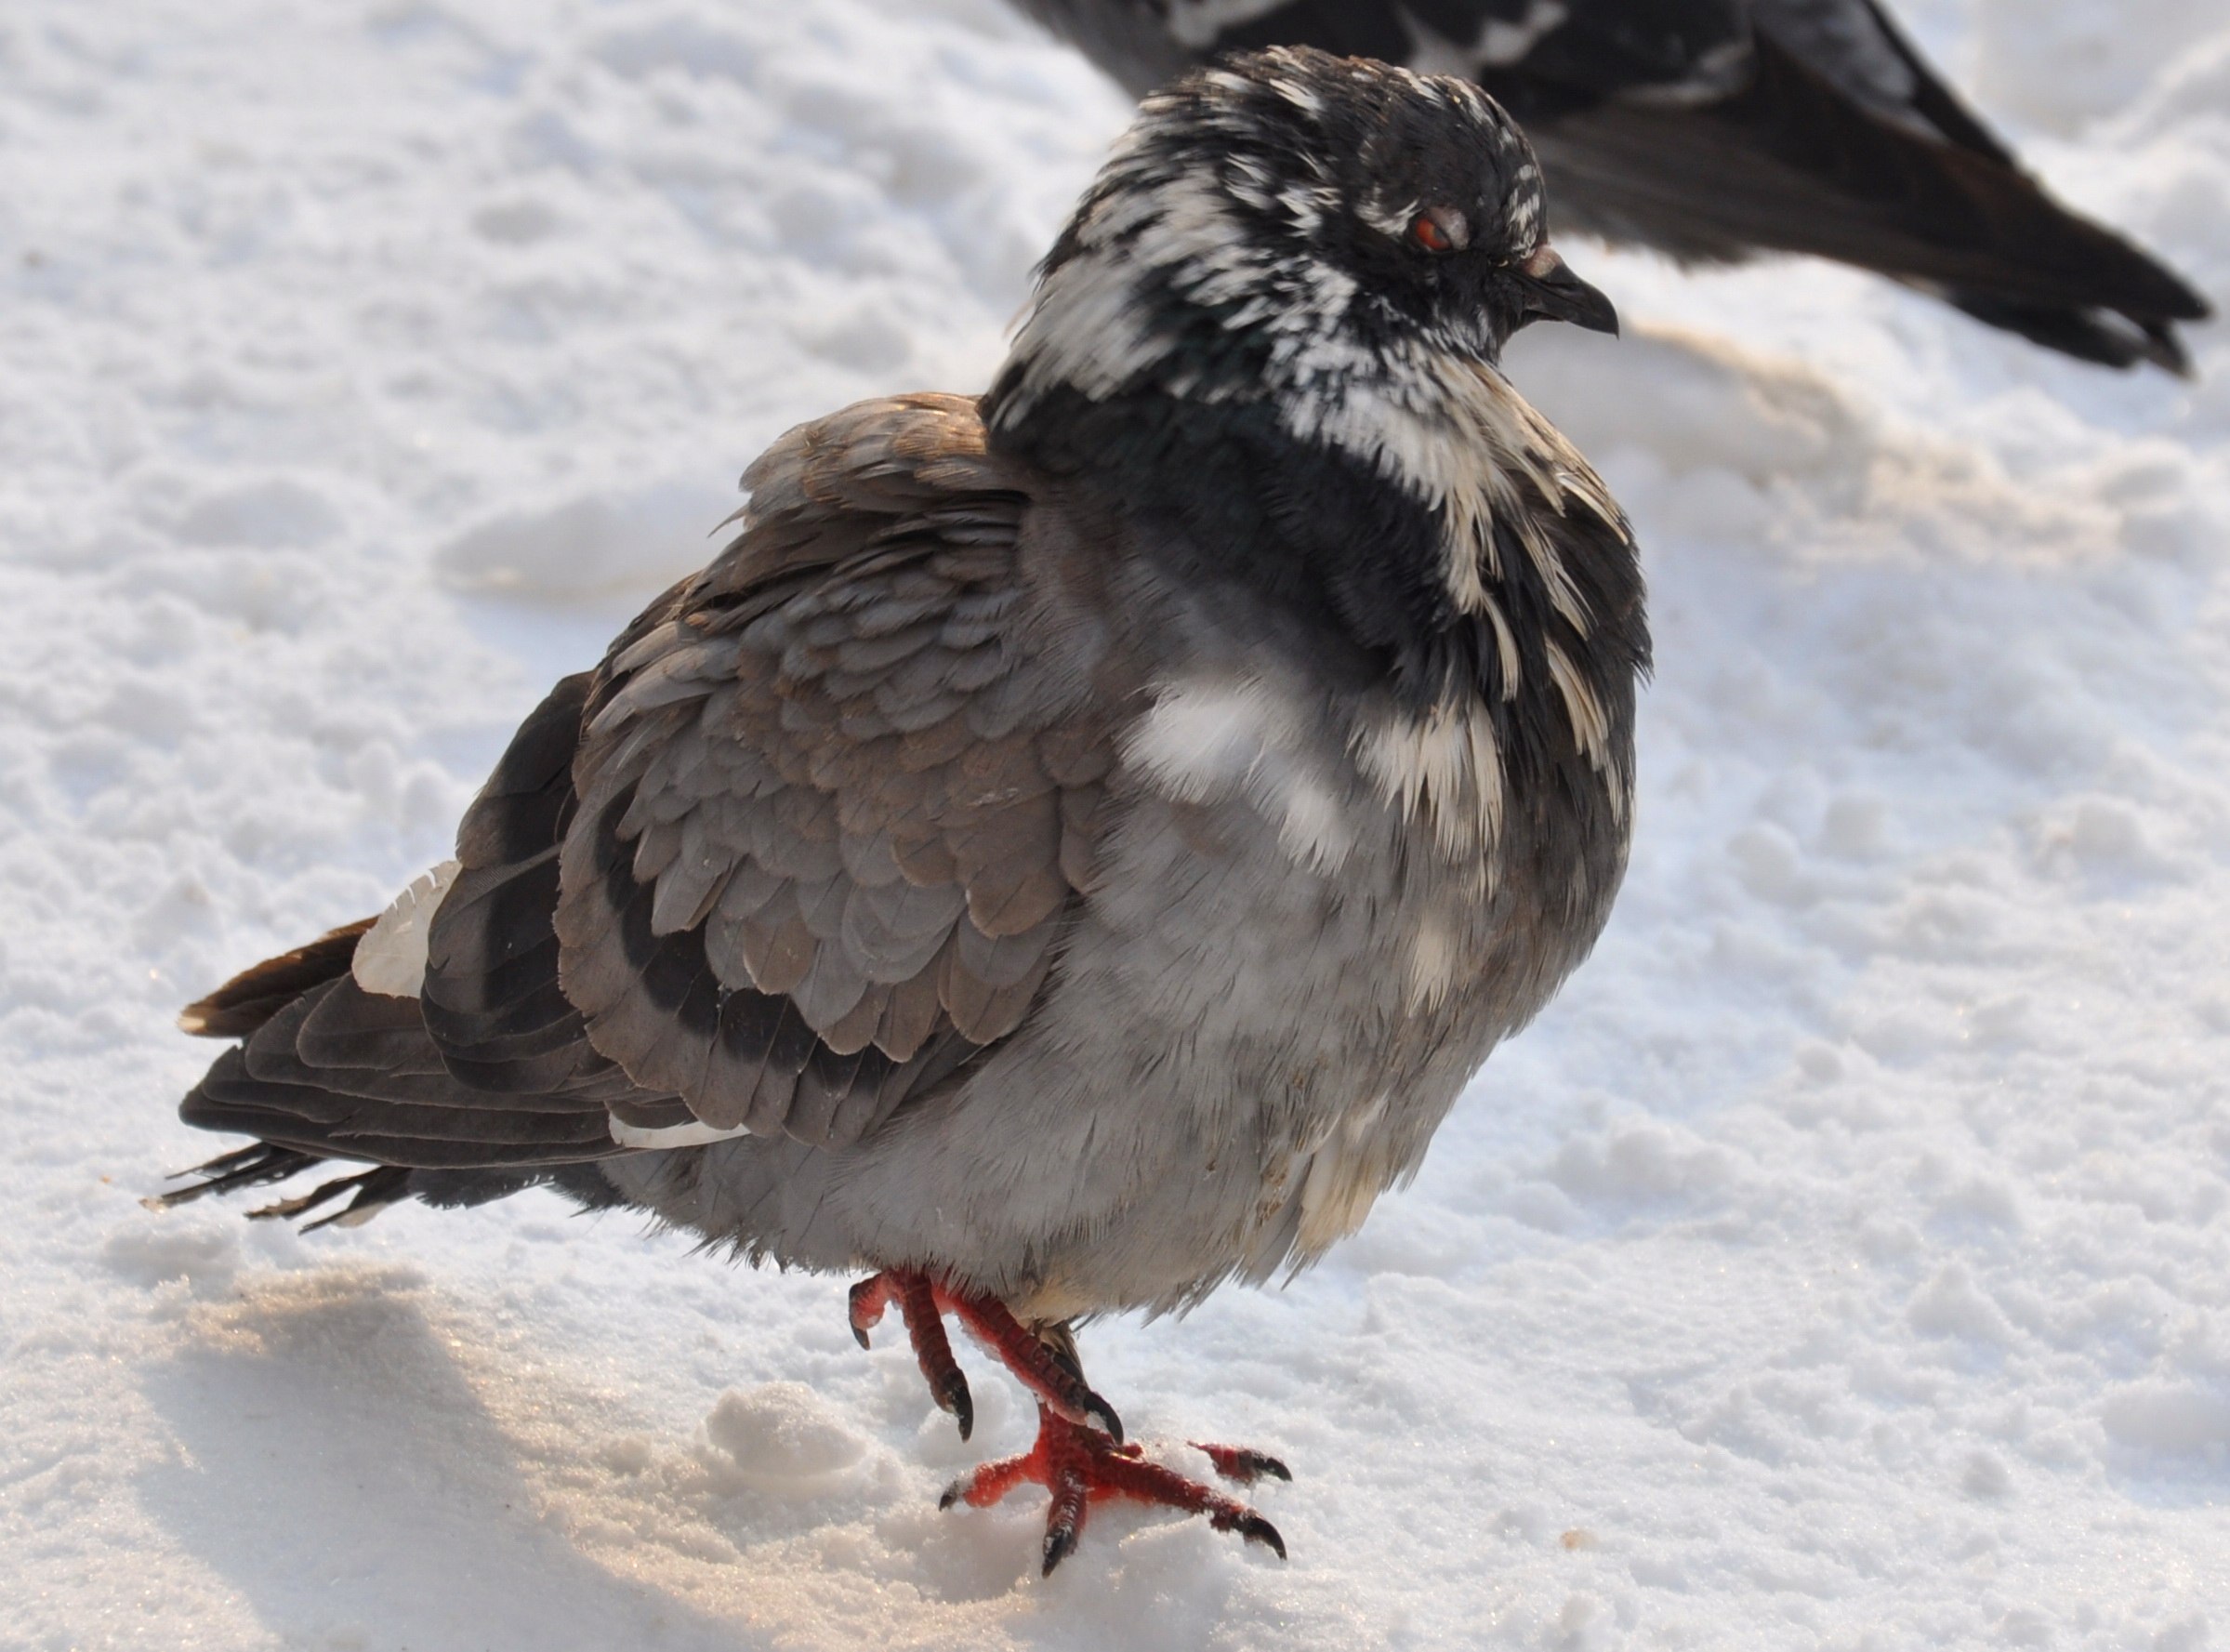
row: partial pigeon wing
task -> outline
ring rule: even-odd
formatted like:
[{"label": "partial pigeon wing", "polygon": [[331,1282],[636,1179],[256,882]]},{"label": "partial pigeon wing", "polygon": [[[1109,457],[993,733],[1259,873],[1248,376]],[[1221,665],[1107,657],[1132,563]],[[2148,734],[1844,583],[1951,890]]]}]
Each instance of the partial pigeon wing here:
[{"label": "partial pigeon wing", "polygon": [[557,859],[559,977],[594,1047],[647,1091],[676,1096],[706,1129],[784,1132],[808,1143],[846,1143],[1015,1030],[1041,990],[1090,857],[1090,824],[1110,754],[1096,689],[1027,618],[1034,600],[1020,551],[1031,503],[1023,482],[985,451],[973,401],[923,395],[863,404],[786,436],[746,477],[752,497],[735,543],[624,637],[596,678],[572,773],[578,800]]},{"label": "partial pigeon wing", "polygon": [[1769,35],[1846,96],[1880,116],[2006,165],[2018,165],[2013,155],[1939,77],[1877,0],[1750,0],[1758,31]]},{"label": "partial pigeon wing", "polygon": [[[1878,0],[1755,0],[1759,30],[1880,118],[1978,158],[1975,176],[2023,203],[2025,223],[1993,223],[1998,256],[1986,275],[1941,282],[1942,296],[1972,316],[2079,358],[2119,367],[2144,359],[2181,373],[2189,366],[2171,323],[2206,319],[2210,308],[2188,284],[2123,239],[2059,207],[2024,172],[2017,158],[1936,73]],[[2033,251],[2059,268],[2053,292],[2039,296],[2006,280],[2004,265]]]},{"label": "partial pigeon wing", "polygon": [[1551,213],[1613,239],[1641,241],[1686,258],[1731,258],[1760,249],[1808,253],[1867,268],[1936,292],[1982,318],[2076,355],[2118,366],[2146,359],[2182,370],[2172,323],[2205,317],[2208,306],[2184,283],[2138,248],[2057,205],[2030,178],[1981,146],[1941,139],[1917,119],[1890,119],[1851,98],[1769,32],[1759,33],[1739,89],[1691,108],[1617,99],[1577,109],[1532,131],[1550,181]]},{"label": "partial pigeon wing", "polygon": [[1564,107],[1576,99],[1623,95],[1688,98],[1725,89],[1734,61],[1748,47],[1749,21],[1743,0],[1419,0],[1397,6],[1365,0],[1015,0],[1021,7],[1140,96],[1183,69],[1223,52],[1293,44],[1405,64],[1419,71],[1471,76],[1522,70],[1520,91],[1536,83]]},{"label": "partial pigeon wing", "polygon": [[1476,79],[1524,125],[1543,161],[1555,222],[1695,260],[1735,260],[1762,250],[1810,254],[1866,268],[1933,292],[1980,319],[2081,358],[2120,366],[2144,359],[2184,371],[2173,324],[2206,318],[2210,307],[2190,286],[2137,247],[2054,203],[1922,59],[1877,0],[1419,0],[1399,6],[1348,0],[1016,0],[1136,91],[1224,49],[1301,44]]}]

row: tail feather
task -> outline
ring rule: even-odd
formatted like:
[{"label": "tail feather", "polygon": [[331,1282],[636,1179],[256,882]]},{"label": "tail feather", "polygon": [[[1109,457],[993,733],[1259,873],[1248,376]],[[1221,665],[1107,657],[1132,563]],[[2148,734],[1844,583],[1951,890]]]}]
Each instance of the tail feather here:
[{"label": "tail feather", "polygon": [[[585,1209],[603,1209],[621,1202],[620,1196],[590,1163],[513,1170],[431,1169],[377,1165],[319,1184],[308,1192],[248,1210],[250,1220],[288,1220],[305,1216],[349,1193],[354,1196],[346,1207],[302,1227],[306,1233],[328,1226],[357,1226],[389,1207],[414,1198],[436,1209],[467,1209],[537,1186],[552,1186]],[[226,1195],[244,1188],[284,1181],[329,1161],[323,1156],[259,1141],[175,1174],[173,1180],[195,1175],[203,1180],[140,1201],[149,1210],[167,1210],[211,1195]]]},{"label": "tail feather", "polygon": [[[256,1137],[254,1144],[204,1164],[196,1183],[148,1201],[155,1209],[288,1177],[328,1160],[351,1161],[349,1173],[252,1212],[262,1219],[300,1218],[349,1200],[310,1225],[354,1224],[405,1198],[442,1207],[471,1206],[537,1185],[554,1185],[586,1207],[614,1204],[618,1196],[592,1162],[628,1150],[612,1135],[612,1104],[627,1102],[630,1118],[670,1099],[640,1094],[623,1070],[595,1051],[556,981],[554,843],[572,808],[570,760],[590,680],[586,673],[561,681],[525,722],[468,816],[460,839],[464,870],[425,906],[427,959],[416,992],[404,968],[366,985],[353,974],[360,942],[376,921],[367,919],[246,971],[184,1012],[186,1030],[240,1040],[220,1053],[179,1105],[186,1125]],[[453,906],[474,918],[483,895],[495,906],[511,901],[500,950],[477,952],[470,969],[454,968],[461,945],[450,932]],[[548,878],[473,884],[482,857],[508,855]]]},{"label": "tail feather", "polygon": [[194,1036],[229,1038],[248,1037],[308,991],[350,971],[360,938],[377,921],[376,916],[345,925],[305,945],[253,966],[182,1011],[178,1019],[180,1029]]},{"label": "tail feather", "polygon": [[140,1201],[149,1209],[163,1210],[187,1204],[211,1194],[226,1194],[240,1188],[282,1181],[323,1161],[320,1156],[259,1141],[189,1169],[172,1173],[172,1180],[196,1175],[205,1179],[163,1195],[146,1196]]},{"label": "tail feather", "polygon": [[277,1201],[246,1212],[250,1220],[294,1219],[316,1209],[347,1193],[355,1193],[352,1201],[336,1212],[303,1225],[303,1233],[332,1225],[359,1226],[385,1209],[411,1197],[411,1171],[397,1167],[380,1166],[355,1174],[324,1182],[307,1194]]}]

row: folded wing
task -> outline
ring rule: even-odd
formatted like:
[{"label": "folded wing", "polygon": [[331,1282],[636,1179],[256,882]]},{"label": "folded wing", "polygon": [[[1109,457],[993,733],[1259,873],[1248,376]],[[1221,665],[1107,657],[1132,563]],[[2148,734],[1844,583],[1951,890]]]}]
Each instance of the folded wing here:
[{"label": "folded wing", "polygon": [[649,1090],[673,1093],[699,1123],[836,1143],[857,1139],[907,1098],[950,1075],[1018,1026],[1053,966],[1062,919],[1089,865],[1089,826],[1110,755],[1083,679],[1031,646],[1020,611],[1030,599],[1016,557],[1027,500],[983,447],[972,402],[923,396],[837,416],[755,467],[749,523],[738,544],[626,640],[599,675],[574,768],[580,802],[561,851],[560,975],[595,1045]]},{"label": "folded wing", "polygon": [[[1033,501],[984,445],[972,401],[927,396],[864,403],[788,434],[752,469],[740,535],[708,569],[652,604],[594,673],[565,680],[523,724],[459,829],[457,868],[432,908],[417,995],[368,990],[350,966],[364,923],[249,972],[188,1011],[189,1030],[244,1037],[185,1101],[187,1122],[249,1133],[290,1153],[410,1167],[518,1170],[746,1130],[840,1147],[953,1077],[1019,1025],[1055,967],[1063,921],[1087,877],[1108,744],[1086,677],[1031,628],[1021,543]],[[368,980],[391,988],[409,972],[389,946]]]}]

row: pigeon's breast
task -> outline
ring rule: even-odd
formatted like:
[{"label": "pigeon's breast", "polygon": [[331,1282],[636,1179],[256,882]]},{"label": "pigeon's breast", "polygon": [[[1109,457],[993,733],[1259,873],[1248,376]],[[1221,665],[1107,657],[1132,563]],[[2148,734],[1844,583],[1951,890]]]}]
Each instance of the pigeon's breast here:
[{"label": "pigeon's breast", "polygon": [[1305,685],[1297,675],[1259,668],[1180,674],[1159,683],[1149,707],[1123,736],[1117,812],[1093,914],[1141,952],[1136,962],[1196,990],[1196,1012],[1225,998],[1258,1011],[1264,1032],[1306,1038],[1292,996],[1298,982],[1316,983],[1372,1035],[1410,1041],[1419,1022],[1437,1038],[1458,1030],[1436,1016],[1503,906],[1498,885],[1506,782],[1492,720],[1482,702],[1399,709],[1384,696],[1329,693]]},{"label": "pigeon's breast", "polygon": [[1182,673],[1165,680],[1123,738],[1111,820],[1087,918],[1069,950],[1047,1027],[1074,1060],[1064,1079],[1087,1112],[1131,1114],[1133,1096],[1153,1095],[1155,1107],[1135,1113],[1143,1175],[1113,1228],[1191,1235],[1194,1263],[1261,1277],[1287,1260],[1312,1256],[1361,1223],[1378,1195],[1414,1166],[1461,1084],[1503,1030],[1534,1009],[1494,989],[1506,897],[1492,872],[1501,786],[1488,741],[1456,720],[1408,728],[1382,708],[1260,669]]}]

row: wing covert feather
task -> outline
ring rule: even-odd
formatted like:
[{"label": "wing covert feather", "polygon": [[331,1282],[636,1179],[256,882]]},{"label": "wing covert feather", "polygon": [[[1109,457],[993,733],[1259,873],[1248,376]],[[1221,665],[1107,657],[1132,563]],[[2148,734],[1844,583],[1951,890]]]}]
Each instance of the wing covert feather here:
[{"label": "wing covert feather", "polygon": [[834,1143],[850,1141],[1016,1029],[1056,966],[1063,919],[1089,872],[1097,800],[1109,760],[1104,698],[1052,628],[1029,623],[1032,573],[1024,558],[1027,481],[986,451],[972,400],[920,395],[862,404],[789,433],[752,468],[739,535],[710,566],[639,621],[595,676],[571,773],[578,802],[557,857],[560,979],[594,1047],[646,1090],[678,1094],[701,1122]]}]

